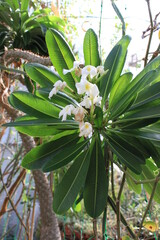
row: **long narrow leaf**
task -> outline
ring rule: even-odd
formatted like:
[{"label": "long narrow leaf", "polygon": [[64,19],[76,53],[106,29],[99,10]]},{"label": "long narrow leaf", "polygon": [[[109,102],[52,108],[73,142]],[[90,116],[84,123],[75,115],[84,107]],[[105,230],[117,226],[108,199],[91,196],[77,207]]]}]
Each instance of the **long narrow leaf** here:
[{"label": "long narrow leaf", "polygon": [[29,4],[30,0],[21,0],[21,11],[28,11]]},{"label": "long narrow leaf", "polygon": [[52,29],[53,30],[48,30],[46,34],[46,41],[49,53],[49,55],[54,66],[58,72],[60,76],[68,85],[68,86],[76,92],[75,81],[76,78],[74,73],[69,73],[65,75],[63,73],[63,69],[70,69],[73,67],[73,63],[75,60],[74,56],[69,46],[63,37],[57,31]]},{"label": "long narrow leaf", "polygon": [[103,212],[107,203],[108,189],[108,178],[105,169],[105,164],[99,139],[97,138],[96,137],[95,141],[91,155],[91,159],[89,168],[85,185],[84,194],[83,193],[85,207],[87,212],[91,217],[96,218]]},{"label": "long narrow leaf", "polygon": [[112,119],[116,118],[123,113],[128,109],[131,107],[135,100],[139,91],[143,89],[149,85],[153,82],[157,80],[159,72],[160,71],[154,70],[152,70],[148,72],[141,78],[139,79],[138,80],[136,84],[133,84],[134,80],[131,83],[128,87],[128,89],[124,96],[117,102],[112,109],[112,112],[110,116],[110,119]]},{"label": "long narrow leaf", "polygon": [[82,151],[86,146],[88,142],[87,141],[83,141],[81,142],[76,144],[76,142],[72,143],[72,145],[64,147],[62,151],[57,153],[54,158],[46,163],[42,168],[43,172],[50,172],[59,168],[74,160]]},{"label": "long narrow leaf", "polygon": [[78,104],[74,99],[70,97],[66,94],[63,92],[58,91],[57,94],[53,95],[51,99],[48,99],[49,93],[52,90],[48,88],[41,88],[36,91],[36,95],[46,100],[48,100],[62,107],[63,107],[70,104],[77,106]]},{"label": "long narrow leaf", "polygon": [[105,79],[100,83],[100,90],[101,94],[103,97],[104,104],[112,87],[119,78],[121,74],[124,64],[127,52],[127,48],[129,44],[130,40],[130,37],[128,36],[124,36],[116,45],[112,50],[106,59],[104,65],[105,70],[109,70],[107,75]]},{"label": "long narrow leaf", "polygon": [[107,134],[103,132],[103,135],[106,140],[110,146],[114,154],[115,153],[117,155],[120,161],[134,172],[138,174],[140,174],[142,170],[141,165],[145,163],[145,160],[143,156],[139,154],[136,154],[136,149],[134,149],[128,142],[128,144],[117,136],[118,135],[112,134]]},{"label": "long narrow leaf", "polygon": [[29,63],[25,65],[25,69],[29,77],[34,81],[38,83],[42,87],[53,87],[53,85],[57,80],[61,80],[60,76],[59,76],[51,71],[51,69],[47,68],[47,67],[37,63]]},{"label": "long narrow leaf", "polygon": [[23,167],[29,169],[41,169],[45,164],[53,159],[56,159],[56,154],[60,152],[65,148],[67,149],[68,148],[73,144],[75,145],[79,140],[79,138],[78,134],[73,134],[75,135],[71,135],[65,136],[59,139],[46,143],[43,144],[34,148],[28,153],[27,153],[23,159],[22,164]]},{"label": "long narrow leaf", "polygon": [[61,214],[66,212],[73,204],[82,186],[84,185],[86,177],[88,170],[90,160],[90,156],[89,151],[85,151],[79,155],[70,168],[65,175],[61,182],[57,187],[54,194],[53,208],[56,213]]},{"label": "long narrow leaf", "polygon": [[[141,179],[143,180],[147,180],[156,178],[155,174],[154,174],[158,169],[153,162],[149,159],[146,162],[146,166],[145,164],[142,168]],[[160,193],[160,183],[158,183],[156,189],[154,196],[155,197],[153,197],[156,202],[160,203],[160,196],[159,191]],[[145,190],[147,191],[147,193],[151,194],[152,192],[152,190],[154,186],[154,182],[151,182],[143,185]]]},{"label": "long narrow leaf", "polygon": [[91,29],[89,29],[86,33],[84,39],[83,48],[85,63],[85,65],[91,65],[96,67],[100,65],[100,60],[98,48],[98,41],[97,36],[93,30]]},{"label": "long narrow leaf", "polygon": [[152,85],[147,87],[139,93],[136,100],[132,106],[129,110],[131,110],[135,109],[140,106],[144,106],[143,105],[154,101],[158,99],[160,99],[160,82],[158,82]]},{"label": "long narrow leaf", "polygon": [[114,105],[116,105],[125,93],[132,78],[132,74],[129,72],[127,73],[126,73],[121,76],[120,77],[115,84],[111,90],[110,94],[109,103],[109,108],[112,113],[112,109]]},{"label": "long narrow leaf", "polygon": [[32,116],[39,117],[43,117],[43,118],[47,116],[49,117],[59,118],[59,113],[60,109],[54,105],[37,97],[34,95],[33,94],[22,91],[18,91],[11,94],[9,98],[9,101],[13,107],[14,107]]},{"label": "long narrow leaf", "polygon": [[31,126],[40,126],[42,127],[46,125],[47,126],[51,126],[55,128],[56,129],[62,130],[63,129],[71,130],[72,129],[79,129],[79,125],[77,121],[71,120],[61,121],[61,119],[51,118],[42,118],[38,119],[33,117],[29,117],[23,116],[24,117],[17,118],[15,122],[12,122],[4,124],[4,126],[7,126],[11,127],[11,126],[15,127],[24,126],[22,127]]}]

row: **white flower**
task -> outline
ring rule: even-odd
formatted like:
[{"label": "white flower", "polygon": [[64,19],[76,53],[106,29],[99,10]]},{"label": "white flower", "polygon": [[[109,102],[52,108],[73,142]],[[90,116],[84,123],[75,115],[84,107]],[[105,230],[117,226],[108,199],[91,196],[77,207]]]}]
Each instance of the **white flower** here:
[{"label": "white flower", "polygon": [[93,84],[88,81],[85,79],[80,79],[82,80],[78,83],[76,83],[76,86],[78,94],[83,94],[84,93],[89,94]]},{"label": "white flower", "polygon": [[80,79],[82,80],[78,83],[76,83],[76,86],[78,94],[82,94],[85,93],[85,95],[82,102],[81,101],[80,105],[83,106],[88,109],[90,108],[92,104],[100,104],[100,103],[102,99],[103,98],[99,96],[99,90],[96,84],[93,84],[88,81],[85,79]]},{"label": "white flower", "polygon": [[95,96],[93,100],[93,104],[100,105],[101,103],[102,97],[100,96]]},{"label": "white flower", "polygon": [[59,115],[60,118],[62,115],[62,121],[65,121],[67,119],[67,115],[72,115],[70,114],[74,113],[75,107],[74,106],[70,104],[70,105],[65,106],[60,112]]},{"label": "white flower", "polygon": [[80,105],[85,107],[86,109],[90,109],[91,105],[94,104],[94,105],[97,104],[101,104],[102,97],[98,96],[93,96],[95,97],[91,96],[93,97],[89,96],[91,97],[87,96],[84,96],[83,100],[80,104]]},{"label": "white flower", "polygon": [[98,72],[101,76],[104,72],[104,66],[98,66],[97,69],[97,74]]},{"label": "white flower", "polygon": [[50,91],[48,98],[51,99],[51,97],[55,94],[60,90],[63,90],[66,86],[67,85],[66,82],[62,82],[61,80],[58,80],[54,85],[53,89]]},{"label": "white flower", "polygon": [[86,78],[89,74],[91,78],[91,79],[97,75],[97,68],[93,66],[89,65],[85,66],[82,70],[82,78]]},{"label": "white flower", "polygon": [[92,86],[90,90],[89,95],[91,98],[92,99],[93,99],[97,96],[99,95],[99,90],[96,84],[92,84]]},{"label": "white flower", "polygon": [[90,108],[92,104],[91,98],[87,96],[86,95],[83,99],[83,100],[80,104],[80,105],[85,107],[86,109],[90,109]]},{"label": "white flower", "polygon": [[75,70],[75,69],[79,68],[80,62],[78,61],[74,61],[73,64],[73,68],[69,69],[70,70],[66,69],[63,69],[63,73],[64,75]]},{"label": "white flower", "polygon": [[93,85],[90,92],[90,99],[91,99],[93,104],[100,104],[102,99],[103,98],[99,96],[99,90],[96,84],[93,84]]},{"label": "white flower", "polygon": [[84,108],[80,106],[81,107],[76,107],[73,111],[74,116],[75,114],[75,120],[79,122],[82,122],[84,118],[85,113],[85,109]]},{"label": "white flower", "polygon": [[80,132],[79,136],[81,137],[82,136],[87,137],[92,134],[92,125],[88,122],[81,122],[79,125]]},{"label": "white flower", "polygon": [[57,91],[55,87],[53,87],[53,88],[50,92],[48,98],[51,99],[51,97],[57,93]]}]

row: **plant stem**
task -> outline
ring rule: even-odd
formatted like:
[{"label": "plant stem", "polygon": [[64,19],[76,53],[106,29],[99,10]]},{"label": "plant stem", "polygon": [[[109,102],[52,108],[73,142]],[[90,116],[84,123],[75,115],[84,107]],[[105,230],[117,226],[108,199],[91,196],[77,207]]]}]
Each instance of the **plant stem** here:
[{"label": "plant stem", "polygon": [[150,62],[156,57],[157,57],[160,52],[160,44],[159,44],[156,50],[157,51],[154,51],[152,56],[150,60],[148,61]]},{"label": "plant stem", "polygon": [[[109,186],[109,167],[112,157],[112,153],[110,148],[105,142],[104,151],[104,157],[106,172],[108,184]],[[103,214],[102,225],[103,238],[104,240],[105,229],[106,231],[106,226],[107,210],[107,204],[106,202],[106,207]]]},{"label": "plant stem", "polygon": [[[128,231],[130,235],[131,235],[134,240],[136,237],[132,230],[129,226],[122,213],[120,211],[120,219],[121,221],[124,225]],[[117,214],[116,204],[115,203],[113,199],[109,196],[108,197],[108,202],[112,208],[115,213]]]},{"label": "plant stem", "polygon": [[146,0],[148,8],[150,21],[151,28],[149,38],[146,52],[144,60],[144,68],[147,64],[149,51],[151,43],[153,32],[153,23],[151,11],[150,4],[150,0]]},{"label": "plant stem", "polygon": [[124,185],[126,176],[126,175],[124,172],[123,176],[119,191],[118,196],[116,200],[117,215],[117,232],[118,240],[121,238],[120,233],[120,220],[121,222],[120,216],[121,218],[120,213],[120,200]]},{"label": "plant stem", "polygon": [[102,231],[103,235],[102,239],[105,240],[105,236],[106,226],[107,212],[107,207],[106,207],[103,213],[102,224]]},{"label": "plant stem", "polygon": [[97,227],[97,219],[93,219],[93,229],[95,240],[98,240],[98,236]]},{"label": "plant stem", "polygon": [[101,59],[102,59],[102,55],[101,42],[101,31],[102,17],[103,4],[103,0],[101,0],[101,9],[100,16],[99,29],[99,46]]},{"label": "plant stem", "polygon": [[160,172],[156,178],[152,191],[148,204],[143,216],[139,229],[136,239],[138,240],[138,238],[140,234],[143,224],[144,221],[149,210],[151,206],[152,201],[156,190],[157,185],[159,181],[160,174]]},{"label": "plant stem", "polygon": [[115,202],[116,200],[116,198],[114,184],[114,174],[113,161],[111,161],[111,184],[112,192],[112,196],[114,200]]},{"label": "plant stem", "polygon": [[[138,180],[140,181],[135,180],[130,174],[130,173],[124,170],[120,165],[121,164],[119,164],[113,160],[113,163],[117,165],[121,171],[125,173],[129,178],[131,178],[136,185],[141,184],[145,184],[153,182],[155,182],[155,181],[157,178],[157,177],[152,179],[142,180]],[[158,177],[158,181],[159,179],[160,181],[160,177]]]},{"label": "plant stem", "polygon": [[36,197],[36,188],[34,191],[33,207],[31,221],[31,225],[30,236],[30,240],[33,240],[34,229],[34,225],[35,213]]},{"label": "plant stem", "polygon": [[4,182],[3,176],[1,171],[0,169],[0,174],[2,183],[4,187],[4,189],[11,205],[16,214],[16,215],[18,218],[21,224],[24,228],[28,237],[29,237],[29,233],[27,228],[23,221],[22,220],[13,202],[8,192]]}]

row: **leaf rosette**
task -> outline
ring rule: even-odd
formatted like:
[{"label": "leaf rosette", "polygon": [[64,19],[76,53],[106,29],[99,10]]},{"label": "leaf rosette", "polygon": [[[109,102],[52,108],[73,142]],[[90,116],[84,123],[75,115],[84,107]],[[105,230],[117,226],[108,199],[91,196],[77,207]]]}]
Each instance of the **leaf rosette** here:
[{"label": "leaf rosette", "polygon": [[97,37],[93,30],[89,29],[86,33],[83,46],[84,54],[84,63],[77,62],[75,57],[70,47],[62,35],[57,30],[49,29],[46,34],[46,42],[51,60],[57,72],[50,71],[50,69],[39,64],[26,64],[25,69],[30,78],[37,83],[37,88],[35,94],[23,92],[13,92],[9,98],[10,104],[27,115],[17,119],[14,123],[7,124],[7,126],[15,126],[17,130],[26,134],[40,137],[51,136],[50,140],[31,150],[24,158],[22,162],[22,166],[28,169],[42,169],[42,171],[47,172],[55,170],[69,164],[69,168],[62,180],[55,190],[53,206],[55,212],[61,214],[68,210],[74,203],[78,195],[83,196],[85,206],[87,212],[91,217],[96,218],[104,211],[107,203],[108,192],[109,172],[108,167],[111,161],[108,157],[108,151],[112,151],[113,155],[113,161],[123,169],[127,168],[129,172],[143,177],[146,170],[146,159],[153,158],[155,168],[160,168],[159,144],[160,138],[160,132],[159,128],[160,120],[160,57],[156,58],[151,62],[134,78],[131,72],[123,73],[123,69],[127,53],[127,49],[131,39],[129,36],[124,36],[115,46],[111,51],[104,62],[104,66],[101,66],[98,45]]}]

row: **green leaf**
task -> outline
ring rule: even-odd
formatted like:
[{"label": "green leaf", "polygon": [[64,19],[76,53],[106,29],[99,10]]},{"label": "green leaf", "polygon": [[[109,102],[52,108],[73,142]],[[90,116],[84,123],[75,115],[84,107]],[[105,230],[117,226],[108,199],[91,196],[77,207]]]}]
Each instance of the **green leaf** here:
[{"label": "green leaf", "polygon": [[54,135],[59,133],[61,131],[57,129],[54,128],[56,127],[48,126],[42,125],[44,126],[29,126],[21,127],[23,126],[15,127],[17,131],[30,136],[37,137],[41,137]]},{"label": "green leaf", "polygon": [[129,86],[127,92],[118,100],[120,101],[116,103],[112,109],[112,111],[109,118],[113,120],[114,119],[115,119],[120,115],[126,111],[131,107],[135,100],[139,92],[143,89],[151,84],[155,81],[157,81],[158,76],[159,72],[160,71],[154,70],[148,72],[138,80],[136,84],[133,84],[134,80],[132,80]]},{"label": "green leaf", "polygon": [[[142,166],[142,170],[141,177],[142,180],[147,180],[156,178],[156,177],[155,173],[158,169],[153,162],[149,159],[147,159],[146,164],[147,165]],[[152,190],[154,186],[155,182],[149,182],[151,183],[147,183],[143,185],[145,190],[146,190],[148,194],[151,194],[152,192]],[[154,196],[155,197],[153,197],[156,202],[160,203],[160,193],[159,195],[160,189],[160,181],[157,185],[156,190]]]},{"label": "green leaf", "polygon": [[85,207],[87,212],[91,217],[96,218],[103,212],[105,208],[107,203],[108,189],[108,179],[105,168],[105,164],[103,155],[101,147],[101,143],[98,137],[90,144],[93,144],[93,148],[91,152],[91,157],[90,164],[88,172],[83,195],[84,197],[84,201]]},{"label": "green leaf", "polygon": [[57,80],[61,80],[60,76],[59,76],[51,71],[51,69],[47,68],[47,67],[37,63],[27,63],[29,64],[25,64],[25,70],[30,78],[34,81],[38,83],[41,87],[53,87],[53,85]]},{"label": "green leaf", "polygon": [[145,105],[146,107],[146,104],[154,101],[158,99],[160,99],[160,82],[158,82],[154,84],[145,88],[139,93],[136,99],[136,100],[132,106],[129,110],[129,111],[135,109],[136,109],[141,106]]},{"label": "green leaf", "polygon": [[18,10],[20,6],[19,5],[19,1],[17,0],[6,0],[6,1],[10,6],[13,10]]},{"label": "green leaf", "polygon": [[17,91],[17,92],[12,93],[9,98],[9,101],[11,105],[15,108],[32,116],[39,117],[43,117],[43,118],[47,116],[49,117],[59,118],[59,113],[60,109],[52,104],[48,102],[43,100],[40,98],[35,96],[30,93],[25,92],[21,91]]},{"label": "green leaf", "polygon": [[150,104],[150,102],[148,105],[148,103],[133,110],[125,113],[122,119],[122,120],[118,121],[121,122],[127,121],[138,120],[155,118],[159,118],[160,116],[160,99],[157,100],[159,101],[154,101],[154,102]]},{"label": "green leaf", "polygon": [[6,126],[14,126],[16,129],[18,131],[28,135],[36,137],[49,136],[54,135],[54,140],[56,134],[56,139],[58,135],[63,136],[72,134],[76,132],[79,127],[77,122],[77,128],[76,126],[76,122],[72,121],[63,122],[62,126],[61,123],[60,125],[61,120],[52,118],[47,119],[37,119],[34,117],[26,116],[21,117],[17,118],[15,122],[11,122],[5,125]]},{"label": "green leaf", "polygon": [[63,178],[61,182],[57,187],[54,194],[53,207],[55,213],[62,214],[66,212],[73,204],[81,188],[84,184],[85,182],[90,160],[90,156],[89,151],[83,151],[76,159]]},{"label": "green leaf", "polygon": [[[71,145],[76,145],[80,138],[79,138],[78,134],[73,134],[71,135],[65,136],[56,140],[51,141],[47,143],[45,143],[32,149],[29,153],[26,154],[22,161],[22,165],[24,168],[31,169],[40,169],[44,167],[49,161],[55,160],[55,166],[57,163],[57,168],[58,168],[67,164],[69,161],[68,162],[64,160],[65,161],[59,162],[62,160],[57,159],[59,153],[61,153],[61,150],[64,154],[64,149],[66,150],[70,148]],[[70,161],[72,160],[71,158]]]},{"label": "green leaf", "polygon": [[[15,123],[22,121],[21,122],[22,126],[15,127],[17,131],[18,131],[25,134],[32,136],[37,137],[49,136],[57,134],[61,131],[57,129],[53,126],[43,125],[34,125],[28,126],[24,124],[24,125],[22,124],[26,121],[30,121],[31,125],[32,123],[32,121],[36,120],[36,118],[27,116],[22,116],[24,117],[20,117],[16,119]],[[49,120],[51,120],[50,118]],[[12,125],[12,122],[11,123]]]},{"label": "green leaf", "polygon": [[113,106],[117,104],[125,94],[126,91],[129,85],[133,75],[131,75],[133,74],[129,72],[127,73],[126,73],[120,76],[120,77],[115,84],[111,90],[109,100],[109,109],[112,113],[112,110]]},{"label": "green leaf", "polygon": [[157,57],[153,59],[155,60],[153,60],[148,64],[145,66],[145,68],[133,79],[132,84],[131,84],[129,89],[133,88],[133,86],[135,86],[140,80],[141,79],[147,74],[145,73],[148,73],[153,70],[156,70],[155,75],[157,71],[157,76],[155,76],[159,78],[160,64],[160,56]]},{"label": "green leaf", "polygon": [[[131,179],[133,178],[131,178],[127,175],[126,174],[126,179],[129,186],[135,193],[140,194],[142,190],[141,185],[142,184],[137,184]],[[141,179],[140,175],[138,175],[128,169],[127,168],[127,172],[137,181],[140,181]]]},{"label": "green leaf", "polygon": [[[157,129],[158,130],[154,129],[154,124],[152,125],[147,128],[148,127],[135,131],[137,130],[133,131],[129,131],[131,132],[129,134],[133,136],[137,136],[137,137],[150,140],[157,141],[159,142],[160,140],[160,131]],[[127,131],[124,133],[128,133]]]},{"label": "green leaf", "polygon": [[103,112],[101,108],[97,106],[96,105],[94,112],[95,118],[94,119],[94,123],[97,128],[98,128],[102,127],[103,119]]},{"label": "green leaf", "polygon": [[120,129],[127,130],[131,129],[131,130],[139,128],[142,128],[154,123],[158,121],[158,118],[153,118],[149,119],[145,119],[128,121],[127,120],[121,123],[119,123],[117,124]]},{"label": "green leaf", "polygon": [[50,57],[54,67],[55,67],[59,74],[62,79],[66,82],[68,86],[76,92],[75,81],[76,77],[74,72],[69,73],[65,75],[63,73],[63,69],[70,69],[73,67],[73,63],[75,60],[74,56],[69,46],[63,37],[56,30],[50,29],[52,30],[48,30],[46,34],[46,41]]},{"label": "green leaf", "polygon": [[71,143],[70,146],[63,147],[63,151],[62,149],[61,152],[57,152],[54,159],[52,159],[45,164],[42,169],[44,173],[45,172],[50,172],[59,168],[74,160],[83,150],[86,146],[88,142],[89,141],[81,141],[80,143],[76,143],[74,140],[74,143]]},{"label": "green leaf", "polygon": [[113,0],[112,1],[112,6],[120,20],[121,20],[122,26],[122,34],[125,35],[126,29],[126,25],[123,17],[117,6]]},{"label": "green leaf", "polygon": [[21,0],[21,11],[28,11],[29,4],[30,0]]},{"label": "green leaf", "polygon": [[73,206],[72,207],[74,211],[78,213],[79,211],[80,213],[82,209],[81,202],[76,203],[78,202],[76,201],[80,198],[78,196],[77,198],[74,202]]},{"label": "green leaf", "polygon": [[[108,195],[108,202],[113,210],[116,214],[117,216],[117,208],[115,203],[112,198]],[[120,217],[121,221],[124,225],[125,226],[127,227],[128,226],[128,222],[127,222],[124,217],[120,212]],[[132,237],[134,238],[133,234]]]},{"label": "green leaf", "polygon": [[24,126],[22,127],[31,126],[41,126],[41,128],[45,125],[53,127],[53,125],[55,129],[64,130],[80,129],[79,128],[79,123],[73,120],[69,120],[63,121],[61,119],[51,118],[42,118],[38,119],[33,117],[28,117],[24,116],[24,117],[17,118],[15,122],[12,122],[4,124],[4,126],[9,126],[9,127],[13,126],[15,127]]},{"label": "green leaf", "polygon": [[52,16],[54,15],[50,16],[46,16],[38,17],[36,20],[36,21],[44,26],[47,26],[45,27],[50,28],[58,30],[60,32],[64,32],[64,30],[65,22],[60,18],[56,16]]},{"label": "green leaf", "polygon": [[104,80],[100,82],[100,95],[103,96],[103,104],[105,104],[105,102],[111,89],[115,83],[119,78],[121,74],[124,64],[127,52],[127,48],[129,44],[130,40],[130,37],[128,36],[124,36],[116,45],[109,54],[105,61],[104,65],[104,69],[107,70],[107,69],[109,70],[107,75],[105,79]]},{"label": "green leaf", "polygon": [[85,66],[87,65],[91,65],[96,67],[100,65],[100,60],[98,48],[98,41],[96,33],[92,30],[94,29],[88,29],[86,33],[84,38],[83,49],[85,62]]},{"label": "green leaf", "polygon": [[50,100],[49,98],[48,100],[49,92],[52,90],[48,88],[41,88],[36,91],[36,95],[44,99],[54,103],[55,104],[60,105],[58,106],[65,107],[67,105],[71,104],[77,106],[78,106],[78,104],[74,99],[70,97],[66,94],[63,92],[58,91],[56,95],[55,93]]},{"label": "green leaf", "polygon": [[[145,158],[149,158],[151,156],[156,163],[159,168],[160,166],[160,161],[159,163],[160,154],[157,150],[157,144],[159,147],[160,136],[160,132],[156,130],[155,131],[153,126],[153,130],[148,131],[148,127],[137,130],[123,130],[123,132],[119,131],[118,130],[118,135],[124,137],[122,138],[126,138],[126,141],[130,144],[132,144],[137,150],[137,152],[141,152]],[[134,142],[130,139],[132,139],[133,136]],[[141,146],[139,149],[138,146]],[[152,127],[152,126],[153,125],[149,126]],[[116,132],[116,130],[113,131]],[[135,141],[136,139],[137,143]],[[126,146],[127,148],[127,145]]]},{"label": "green leaf", "polygon": [[[144,164],[145,162],[144,158],[145,159],[150,157],[150,155],[146,149],[145,145],[144,147],[143,144],[142,139],[139,139],[139,132],[137,132],[137,135],[132,136],[132,133],[131,135],[129,130],[127,135],[125,131],[116,131],[115,129],[113,130],[108,130],[111,131],[112,135],[114,136],[114,135],[119,137],[125,142],[130,144],[128,145],[126,143],[126,147],[128,146],[128,150],[130,147],[133,151],[134,148],[135,154],[137,154],[141,157],[143,156],[142,160]],[[139,147],[141,144],[141,148]]]},{"label": "green leaf", "polygon": [[128,142],[127,141],[116,134],[112,132],[108,132],[107,130],[107,134],[104,132],[102,133],[104,137],[110,146],[113,152],[114,153],[115,153],[122,164],[123,164],[133,171],[134,173],[139,174],[140,174],[142,170],[141,165],[144,164],[145,164],[145,159],[143,155],[137,150],[137,148]]}]

